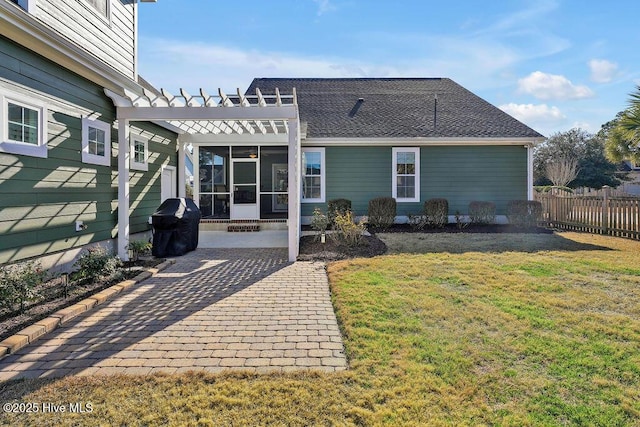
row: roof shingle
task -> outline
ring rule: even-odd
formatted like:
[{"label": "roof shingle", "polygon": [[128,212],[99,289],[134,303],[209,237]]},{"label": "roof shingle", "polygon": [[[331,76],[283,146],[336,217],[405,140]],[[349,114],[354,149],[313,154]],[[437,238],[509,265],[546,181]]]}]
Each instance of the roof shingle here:
[{"label": "roof shingle", "polygon": [[255,78],[246,92],[253,95],[258,87],[263,94],[274,94],[276,88],[287,93],[296,88],[301,122],[308,122],[307,138],[412,138],[416,137],[471,138],[544,138],[540,134],[448,78]]}]

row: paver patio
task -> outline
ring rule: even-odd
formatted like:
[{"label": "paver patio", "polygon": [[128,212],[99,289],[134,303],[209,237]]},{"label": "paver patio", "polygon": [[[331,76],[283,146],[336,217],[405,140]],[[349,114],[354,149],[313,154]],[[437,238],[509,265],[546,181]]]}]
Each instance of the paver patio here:
[{"label": "paver patio", "polygon": [[174,265],[135,286],[113,300],[79,317],[19,351],[0,360],[0,380],[71,375],[146,374],[157,372],[173,373],[194,370],[217,372],[227,369],[241,369],[261,372],[312,369],[328,371],[345,370],[347,365],[340,333],[330,299],[328,283],[323,263],[288,262],[286,249],[199,249],[177,259]]}]

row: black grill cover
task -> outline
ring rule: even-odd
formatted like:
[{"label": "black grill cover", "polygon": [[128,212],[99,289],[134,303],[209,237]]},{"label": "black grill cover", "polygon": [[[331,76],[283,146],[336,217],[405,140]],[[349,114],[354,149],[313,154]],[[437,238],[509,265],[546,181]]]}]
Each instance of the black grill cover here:
[{"label": "black grill cover", "polygon": [[198,240],[199,223],[201,218],[201,214],[198,208],[195,204],[192,199],[180,198],[171,198],[164,201],[152,216],[152,223],[154,231],[153,237],[152,254],[157,257],[176,256],[180,256],[197,248]]}]

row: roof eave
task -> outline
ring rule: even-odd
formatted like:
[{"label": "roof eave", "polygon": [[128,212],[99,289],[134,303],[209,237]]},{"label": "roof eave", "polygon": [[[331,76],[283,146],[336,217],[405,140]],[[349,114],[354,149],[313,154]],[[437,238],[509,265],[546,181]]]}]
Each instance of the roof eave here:
[{"label": "roof eave", "polygon": [[309,137],[302,141],[302,144],[306,146],[381,146],[410,146],[414,145],[427,146],[493,146],[497,145],[508,146],[523,146],[532,147],[544,141],[544,137],[419,137],[409,138],[405,137],[389,138],[319,138]]}]

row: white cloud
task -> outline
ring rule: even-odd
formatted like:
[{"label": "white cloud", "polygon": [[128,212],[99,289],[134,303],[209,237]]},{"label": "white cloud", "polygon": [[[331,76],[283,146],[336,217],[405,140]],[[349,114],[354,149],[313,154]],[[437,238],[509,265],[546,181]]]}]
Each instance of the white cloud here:
[{"label": "white cloud", "polygon": [[317,5],[318,6],[317,15],[320,16],[328,12],[334,11],[337,9],[335,5],[330,2],[332,1],[328,0],[313,0]]},{"label": "white cloud", "polygon": [[544,73],[540,71],[535,71],[528,76],[518,80],[518,92],[530,94],[541,100],[558,99],[562,100],[590,98],[594,95],[593,91],[586,86],[580,85],[575,85],[568,79],[564,76]]},{"label": "white cloud", "polygon": [[591,80],[597,83],[606,83],[611,81],[615,75],[618,69],[618,64],[605,60],[595,59],[589,60],[589,66],[591,73]]},{"label": "white cloud", "polygon": [[566,116],[557,107],[544,104],[523,104],[509,103],[497,107],[522,122],[544,134],[550,134],[551,129],[555,129],[566,120]]}]

